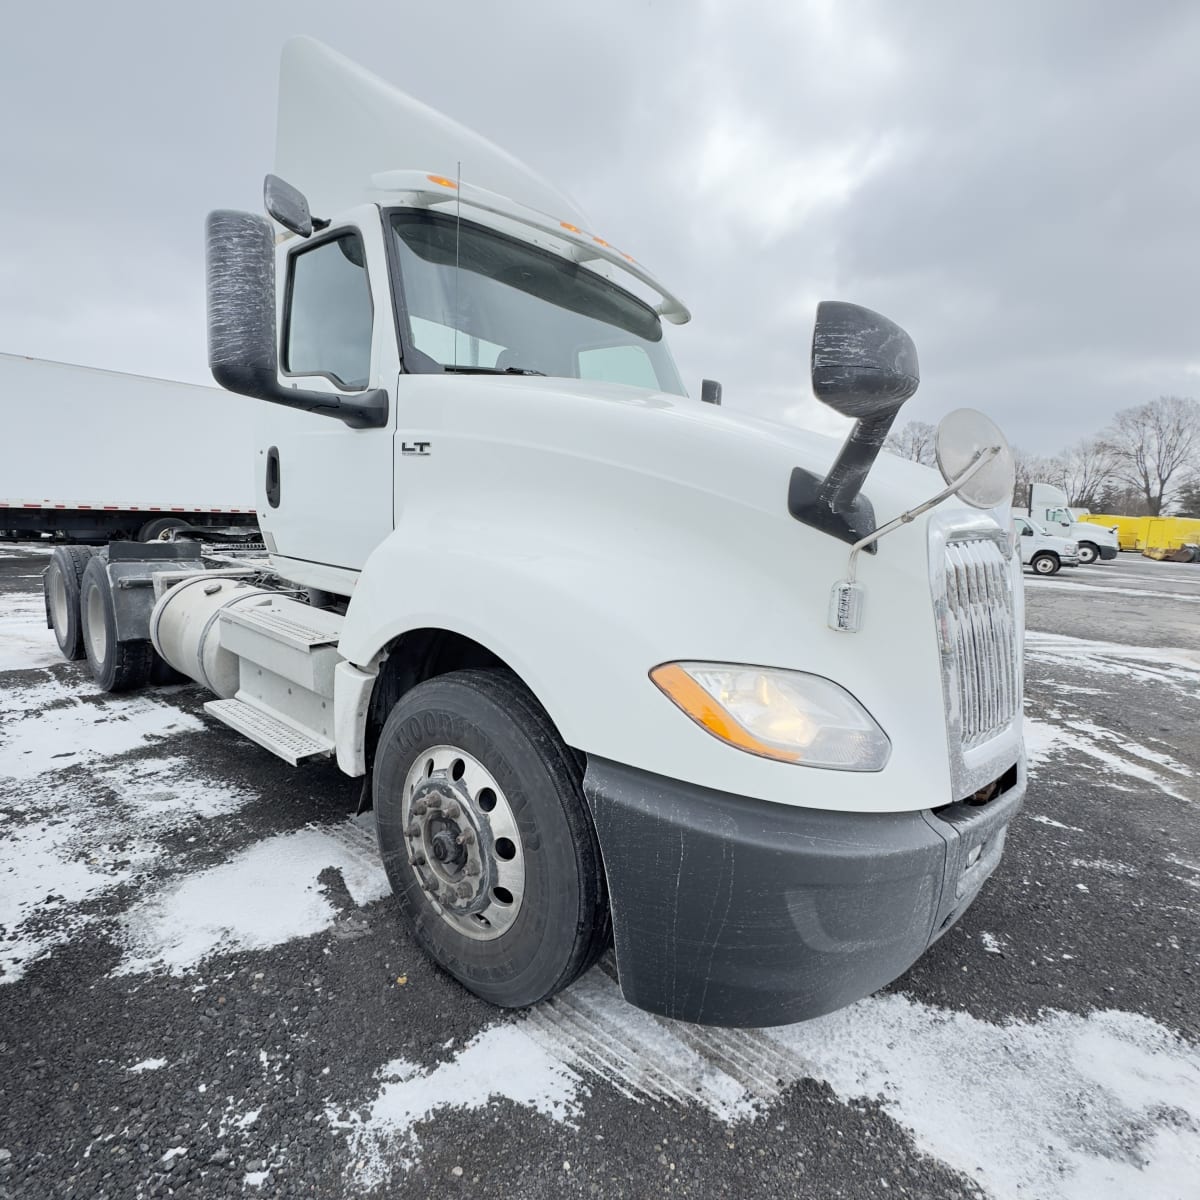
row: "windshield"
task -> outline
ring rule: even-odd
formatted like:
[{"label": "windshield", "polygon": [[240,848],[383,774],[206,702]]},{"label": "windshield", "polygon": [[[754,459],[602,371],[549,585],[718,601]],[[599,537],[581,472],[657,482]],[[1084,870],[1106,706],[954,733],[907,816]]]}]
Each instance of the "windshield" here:
[{"label": "windshield", "polygon": [[664,339],[660,319],[648,305],[586,268],[512,238],[448,215],[402,210],[389,215],[400,268],[408,343],[448,370],[528,373],[620,383],[685,395]]}]

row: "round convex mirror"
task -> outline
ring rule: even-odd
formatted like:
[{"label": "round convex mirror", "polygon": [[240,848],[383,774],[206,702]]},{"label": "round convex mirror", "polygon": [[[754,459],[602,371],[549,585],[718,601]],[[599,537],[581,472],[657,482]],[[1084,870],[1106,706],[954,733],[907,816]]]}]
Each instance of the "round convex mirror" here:
[{"label": "round convex mirror", "polygon": [[996,424],[977,410],[963,408],[952,412],[943,418],[937,429],[935,450],[938,467],[947,483],[951,484],[977,461],[979,455],[991,449],[993,453],[989,460],[956,489],[957,496],[974,507],[986,510],[1011,501],[1015,482],[1015,463],[1007,440]]}]

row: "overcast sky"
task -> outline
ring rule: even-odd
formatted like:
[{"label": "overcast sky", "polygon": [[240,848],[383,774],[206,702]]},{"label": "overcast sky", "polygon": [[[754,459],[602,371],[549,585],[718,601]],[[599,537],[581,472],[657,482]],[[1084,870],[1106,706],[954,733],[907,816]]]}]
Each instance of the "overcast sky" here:
[{"label": "overcast sky", "polygon": [[816,300],[842,297],[883,311],[911,331],[920,351],[923,385],[899,419],[933,420],[964,403],[989,411],[1025,450],[1049,454],[1102,426],[1115,410],[1168,393],[1200,397],[1200,5],[1089,0],[900,4],[893,1],[611,0],[605,4],[439,0],[436,4],[233,0],[9,4],[0,49],[0,207],[8,234],[0,265],[0,350],[205,382],[202,223],[211,207],[259,208],[262,176],[272,165],[279,46],[288,33],[309,33],[502,145],[577,197],[603,235],[647,264],[692,306],[693,323],[670,334],[688,388],[697,395],[702,374],[723,381],[726,403],[819,428],[835,428],[807,387],[807,352]]}]

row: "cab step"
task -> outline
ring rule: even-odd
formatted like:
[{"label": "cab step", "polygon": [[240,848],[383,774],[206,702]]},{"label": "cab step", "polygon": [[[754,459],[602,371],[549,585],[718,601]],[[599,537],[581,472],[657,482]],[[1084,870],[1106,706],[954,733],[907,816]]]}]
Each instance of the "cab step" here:
[{"label": "cab step", "polygon": [[204,704],[205,711],[222,722],[294,766],[307,759],[333,755],[334,743],[298,729],[270,714],[241,700],[235,698],[209,701]]}]

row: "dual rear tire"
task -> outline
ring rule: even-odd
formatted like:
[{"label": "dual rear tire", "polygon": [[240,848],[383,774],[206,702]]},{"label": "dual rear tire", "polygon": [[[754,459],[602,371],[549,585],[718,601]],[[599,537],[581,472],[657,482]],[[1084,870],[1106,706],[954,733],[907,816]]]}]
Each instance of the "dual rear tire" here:
[{"label": "dual rear tire", "polygon": [[70,661],[86,659],[97,684],[104,692],[121,692],[143,686],[150,681],[171,682],[175,673],[158,659],[149,640],[119,641],[114,604],[103,558],[97,548],[84,546],[57,546],[43,577],[43,588],[48,624],[53,631],[61,653]]}]

